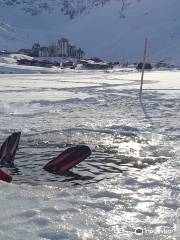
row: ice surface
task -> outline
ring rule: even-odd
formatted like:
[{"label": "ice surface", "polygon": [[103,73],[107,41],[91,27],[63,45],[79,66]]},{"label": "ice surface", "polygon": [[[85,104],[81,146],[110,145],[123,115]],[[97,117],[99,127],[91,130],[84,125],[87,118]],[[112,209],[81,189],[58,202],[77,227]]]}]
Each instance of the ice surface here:
[{"label": "ice surface", "polygon": [[[166,240],[179,239],[180,235],[179,231],[180,203],[179,195],[180,185],[179,179],[180,133],[179,114],[180,102],[180,71],[146,72],[142,102],[139,101],[139,86],[140,72],[133,73],[93,71],[78,71],[74,70],[53,74],[0,75],[0,143],[13,131],[22,131],[20,146],[16,159],[16,169],[12,169],[14,180],[11,184],[0,182],[0,239],[14,240],[29,239],[46,239],[55,240],[59,239],[104,240],[119,240],[145,239]],[[44,171],[42,166],[64,149],[71,145],[84,143],[90,146],[92,150],[92,156],[85,161],[81,163],[70,172],[62,176],[53,175]]]}]

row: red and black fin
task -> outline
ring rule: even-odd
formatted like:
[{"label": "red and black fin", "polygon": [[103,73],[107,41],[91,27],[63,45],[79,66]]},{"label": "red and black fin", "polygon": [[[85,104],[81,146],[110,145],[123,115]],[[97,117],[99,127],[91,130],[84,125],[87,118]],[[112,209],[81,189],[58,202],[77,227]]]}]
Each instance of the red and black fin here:
[{"label": "red and black fin", "polygon": [[58,156],[45,165],[44,168],[47,172],[48,171],[55,173],[63,173],[68,170],[70,169],[79,163],[84,160],[91,155],[91,151],[89,147],[84,145],[81,145],[73,147],[67,149]]},{"label": "red and black fin", "polygon": [[7,166],[9,167],[14,166],[14,161],[17,149],[19,144],[21,133],[22,132],[15,132],[7,138],[1,147],[0,152],[0,164],[3,165]]},{"label": "red and black fin", "polygon": [[12,176],[7,172],[1,169],[0,170],[0,181],[11,182],[12,180]]}]

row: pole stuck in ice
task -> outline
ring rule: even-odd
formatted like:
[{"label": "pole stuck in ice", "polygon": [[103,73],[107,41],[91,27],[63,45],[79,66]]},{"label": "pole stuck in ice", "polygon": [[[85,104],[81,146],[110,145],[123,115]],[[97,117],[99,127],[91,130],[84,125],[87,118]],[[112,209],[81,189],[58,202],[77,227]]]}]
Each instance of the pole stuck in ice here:
[{"label": "pole stuck in ice", "polygon": [[142,69],[141,79],[140,92],[140,99],[142,96],[142,92],[143,88],[141,87],[143,87],[144,73],[146,61],[147,51],[147,38],[145,39],[144,52],[143,62]]}]

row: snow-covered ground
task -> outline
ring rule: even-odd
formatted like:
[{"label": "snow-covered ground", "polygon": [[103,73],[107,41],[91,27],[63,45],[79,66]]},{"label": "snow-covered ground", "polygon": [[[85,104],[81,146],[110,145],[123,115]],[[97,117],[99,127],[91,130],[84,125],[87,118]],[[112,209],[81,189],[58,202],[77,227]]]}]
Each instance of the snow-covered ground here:
[{"label": "snow-covered ground", "polygon": [[[130,240],[134,239],[153,240],[172,240],[179,239],[180,235],[179,229],[180,205],[179,193],[180,189],[179,175],[180,137],[180,99],[180,71],[157,71],[146,73],[142,101],[139,100],[139,85],[140,73],[121,72],[117,70],[109,72],[97,71],[77,71],[73,70],[54,74],[22,74],[0,75],[0,143],[13,131],[22,131],[20,146],[16,159],[16,165],[17,169],[13,170],[13,184],[0,183],[0,239],[14,240],[27,239],[46,240],[68,239],[91,240]],[[68,146],[82,143],[89,145],[92,150],[92,156],[77,166],[67,175],[59,176],[47,173],[41,167]]]}]

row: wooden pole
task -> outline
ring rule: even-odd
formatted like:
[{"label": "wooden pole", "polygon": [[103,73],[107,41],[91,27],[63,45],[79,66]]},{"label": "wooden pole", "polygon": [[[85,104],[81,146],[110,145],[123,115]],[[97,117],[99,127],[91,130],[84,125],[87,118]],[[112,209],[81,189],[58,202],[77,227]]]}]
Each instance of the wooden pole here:
[{"label": "wooden pole", "polygon": [[145,39],[144,52],[143,62],[142,71],[141,79],[140,92],[140,99],[142,96],[142,89],[143,91],[142,87],[143,87],[144,73],[146,61],[147,51],[147,39]]}]

